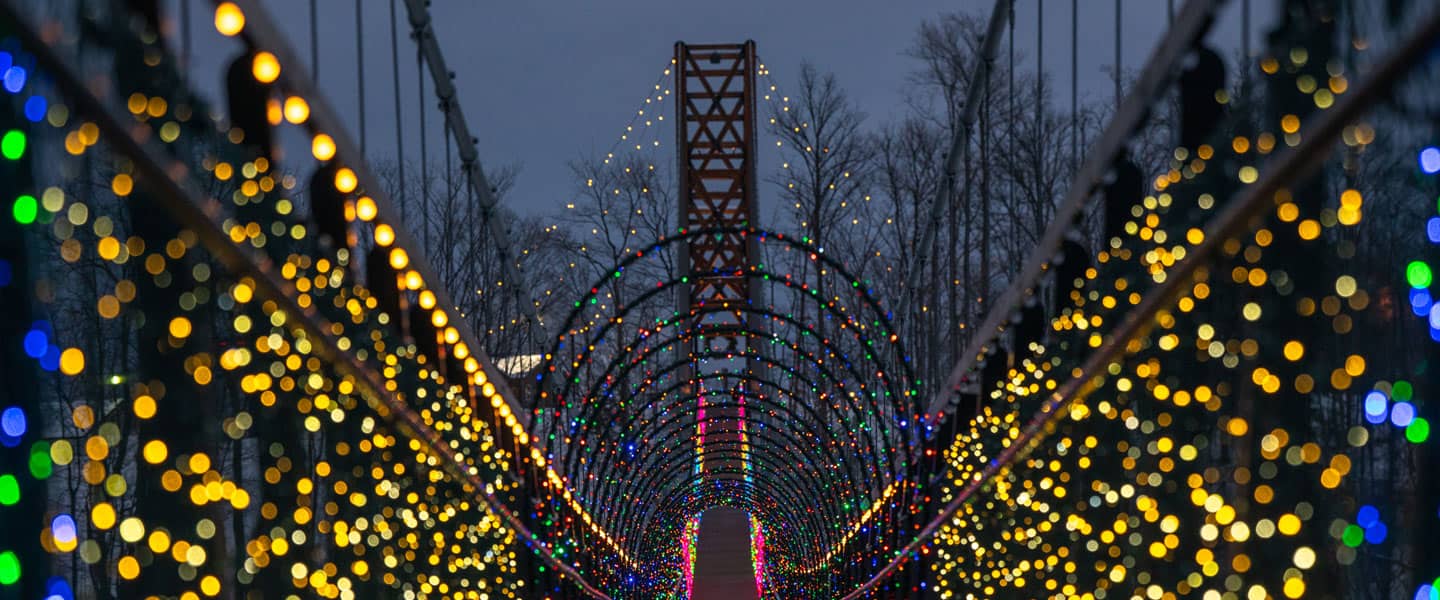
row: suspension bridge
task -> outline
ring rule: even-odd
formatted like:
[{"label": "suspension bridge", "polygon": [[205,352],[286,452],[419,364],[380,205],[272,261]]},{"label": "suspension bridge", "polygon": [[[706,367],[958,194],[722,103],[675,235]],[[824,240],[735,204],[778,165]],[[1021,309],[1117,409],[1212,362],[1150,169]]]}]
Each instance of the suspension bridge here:
[{"label": "suspension bridge", "polygon": [[[389,1],[389,38],[356,53],[393,69],[393,89],[360,94],[361,119],[347,122],[318,83],[317,3],[310,2],[308,55],[258,0],[164,3],[151,0],[0,1],[0,424],[0,598],[936,598],[1239,599],[1440,596],[1440,449],[1429,430],[1439,413],[1440,308],[1431,292],[1440,247],[1439,13],[1430,2],[1313,0],[1171,2],[1160,41],[1128,77],[1119,64],[1124,1],[1115,1],[1115,99],[1086,131],[1071,68],[1071,108],[993,141],[989,116],[1005,90],[1015,114],[1016,1],[987,2],[947,107],[952,118],[916,189],[892,214],[822,233],[817,215],[795,231],[765,223],[760,201],[773,192],[761,144],[786,151],[781,186],[815,184],[815,213],[872,199],[827,196],[850,179],[809,109],[770,72],[755,43],[677,43],[620,139],[579,184],[603,211],[630,216],[574,244],[592,269],[562,268],[506,205],[525,195],[486,169],[456,81],[468,77],[433,29],[446,7],[421,0]],[[981,200],[991,152],[1013,162],[1026,144],[1074,148],[1022,245],[1024,261],[1000,265],[990,215],[1016,213],[1020,191]],[[385,161],[367,141],[366,100],[393,104],[397,142],[417,117],[420,144]],[[1080,3],[1046,3],[1034,36],[1078,60]],[[219,95],[196,83],[194,22],[212,24],[227,57]],[[1246,49],[1218,47],[1211,30],[1224,10],[1244,11]],[[1250,14],[1262,8],[1278,15],[1262,49],[1250,50]],[[844,234],[888,240],[902,251],[855,251],[834,241]],[[402,49],[419,79],[401,82]]]}]

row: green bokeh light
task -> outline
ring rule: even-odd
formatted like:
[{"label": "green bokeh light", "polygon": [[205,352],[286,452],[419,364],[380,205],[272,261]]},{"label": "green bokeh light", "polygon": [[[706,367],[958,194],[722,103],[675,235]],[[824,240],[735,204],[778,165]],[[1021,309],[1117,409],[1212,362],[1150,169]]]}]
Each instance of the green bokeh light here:
[{"label": "green bokeh light", "polygon": [[34,443],[30,449],[29,464],[29,469],[33,477],[41,480],[49,478],[53,472],[53,467],[50,456],[50,443],[43,441]]},{"label": "green bokeh light", "polygon": [[1357,525],[1351,524],[1346,527],[1342,535],[1342,540],[1344,544],[1353,548],[1358,547],[1364,542],[1364,530]]},{"label": "green bokeh light", "polygon": [[3,138],[0,138],[0,154],[10,160],[17,160],[23,155],[26,148],[27,141],[26,136],[22,131],[16,130],[10,130],[4,134]]},{"label": "green bokeh light", "polygon": [[1401,380],[1394,383],[1391,394],[1392,398],[1397,401],[1410,401],[1413,395],[1413,386],[1407,381]]},{"label": "green bokeh light", "polygon": [[23,225],[33,223],[37,217],[38,211],[38,202],[33,196],[27,195],[21,195],[16,199],[12,209],[12,213],[16,222]]},{"label": "green bokeh light", "polygon": [[1430,266],[1424,262],[1420,261],[1411,261],[1406,268],[1406,279],[1412,288],[1428,288],[1432,281],[1433,276]]},{"label": "green bokeh light", "polygon": [[0,505],[8,506],[16,504],[20,498],[20,490],[17,479],[11,474],[0,475]]},{"label": "green bokeh light", "polygon": [[6,551],[0,554],[0,585],[13,585],[20,579],[21,573],[21,566],[18,558],[13,551]]},{"label": "green bokeh light", "polygon": [[1425,442],[1428,438],[1430,431],[1430,427],[1427,420],[1423,418],[1415,418],[1405,430],[1406,439],[1411,442],[1417,444]]}]

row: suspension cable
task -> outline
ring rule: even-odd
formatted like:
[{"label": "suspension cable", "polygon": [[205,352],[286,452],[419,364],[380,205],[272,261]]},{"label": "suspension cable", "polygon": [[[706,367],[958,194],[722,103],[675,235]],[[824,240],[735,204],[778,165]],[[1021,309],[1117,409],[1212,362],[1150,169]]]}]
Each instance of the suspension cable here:
[{"label": "suspension cable", "polygon": [[392,63],[392,77],[394,94],[395,121],[398,179],[397,200],[403,209],[407,205],[406,200],[405,156],[405,147],[403,133],[403,123],[402,98],[398,49],[398,35],[397,18],[395,8],[395,0],[390,0],[389,10]]},{"label": "suspension cable", "polygon": [[428,249],[429,234],[428,221],[430,206],[428,159],[428,146],[425,101],[426,87],[424,73],[423,52],[417,47],[416,59],[417,65],[418,96],[420,107],[419,113],[420,165],[419,173],[421,192],[420,235],[422,245]]},{"label": "suspension cable", "polygon": [[[318,82],[319,70],[318,47],[318,9],[317,0],[310,0],[310,35],[311,73],[313,78]],[[181,3],[188,4],[188,0]]]},{"label": "suspension cable", "polygon": [[366,95],[364,72],[364,47],[363,8],[362,0],[356,0],[356,36],[357,58],[357,81],[359,112],[359,126],[358,130],[361,155],[365,156],[367,152],[366,107],[365,99]]},{"label": "suspension cable", "polygon": [[1115,56],[1114,93],[1116,110],[1118,111],[1122,100],[1122,78],[1123,74],[1122,59],[1122,6],[1123,0],[1115,0]]},{"label": "suspension cable", "polygon": [[[953,198],[957,184],[957,175],[961,165],[961,158],[982,99],[982,95],[988,88],[989,74],[997,55],[999,38],[1003,35],[1009,9],[1014,0],[997,0],[992,11],[980,52],[972,69],[971,84],[968,90],[960,121],[954,131],[941,178],[938,194],[931,204],[928,218],[923,222],[923,229],[916,246],[915,259],[905,280],[907,284],[905,289],[925,289],[918,280],[923,274],[930,257],[932,245],[945,207]],[[908,314],[909,305],[918,294],[907,294],[902,297],[897,316]]]},{"label": "suspension cable", "polygon": [[[477,194],[483,221],[494,243],[505,277],[508,281],[518,307],[524,308],[524,315],[534,321],[535,326],[528,328],[532,344],[536,347],[541,346],[545,326],[536,301],[531,296],[511,241],[506,219],[498,211],[496,195],[480,162],[476,139],[470,130],[457,97],[457,91],[432,28],[432,20],[425,0],[405,0],[417,46],[421,54],[421,63],[429,67],[435,93],[445,114],[445,125],[454,138],[461,167],[467,182]],[[528,426],[528,416],[521,421]]]},{"label": "suspension cable", "polygon": [[190,11],[190,3],[182,1],[180,5],[181,43],[181,65],[187,68],[190,66],[192,55],[192,37]]},{"label": "suspension cable", "polygon": [[1071,157],[1072,171],[1078,170],[1079,165],[1080,129],[1080,118],[1078,106],[1078,0],[1072,0],[1071,55],[1071,139],[1072,152]]}]

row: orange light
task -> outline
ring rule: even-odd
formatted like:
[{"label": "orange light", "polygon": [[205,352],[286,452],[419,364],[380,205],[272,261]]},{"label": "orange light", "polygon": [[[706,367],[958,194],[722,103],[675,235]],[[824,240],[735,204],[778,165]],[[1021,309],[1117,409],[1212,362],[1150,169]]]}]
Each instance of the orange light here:
[{"label": "orange light", "polygon": [[303,98],[296,96],[291,96],[285,100],[283,110],[285,119],[292,124],[301,124],[308,120],[310,109],[307,102]]},{"label": "orange light", "polygon": [[318,160],[323,161],[327,161],[334,157],[336,150],[335,142],[331,136],[322,133],[314,136],[312,140],[312,154]]},{"label": "orange light", "polygon": [[398,270],[404,268],[409,264],[408,259],[408,255],[403,248],[393,248],[390,253],[389,260],[391,267]]},{"label": "orange light", "polygon": [[272,98],[267,100],[266,107],[267,122],[272,126],[278,125],[282,122],[283,116],[282,104],[277,100]]},{"label": "orange light", "polygon": [[443,327],[448,324],[448,317],[444,311],[435,310],[432,314],[432,325],[438,328]]},{"label": "orange light", "polygon": [[358,179],[354,171],[348,168],[340,168],[336,173],[334,180],[335,189],[343,193],[349,193],[355,190],[358,184]]},{"label": "orange light", "polygon": [[428,289],[420,293],[418,300],[421,307],[428,310],[435,307],[436,302],[436,298],[434,293]]},{"label": "orange light", "polygon": [[262,83],[270,84],[277,80],[281,72],[281,68],[277,58],[270,52],[262,51],[256,54],[252,62],[252,73],[256,79]]},{"label": "orange light", "polygon": [[239,7],[231,2],[223,2],[216,7],[214,23],[217,31],[223,35],[229,37],[237,35],[243,30],[245,23],[245,16]]},{"label": "orange light", "polygon": [[394,230],[387,224],[382,223],[376,226],[374,233],[374,239],[376,244],[383,247],[388,246],[394,242],[395,236]]},{"label": "orange light", "polygon": [[356,207],[356,214],[360,220],[368,222],[374,219],[377,214],[378,210],[376,203],[370,196],[362,196],[357,200]]}]

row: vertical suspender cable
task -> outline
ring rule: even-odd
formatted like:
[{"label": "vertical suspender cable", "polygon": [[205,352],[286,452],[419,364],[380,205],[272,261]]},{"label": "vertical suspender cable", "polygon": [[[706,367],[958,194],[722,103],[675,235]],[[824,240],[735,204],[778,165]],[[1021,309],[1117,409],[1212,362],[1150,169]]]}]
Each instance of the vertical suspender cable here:
[{"label": "vertical suspender cable", "polygon": [[[319,70],[318,53],[318,11],[317,0],[310,0],[310,40],[311,70],[312,76],[318,81]],[[188,0],[182,0],[182,3],[188,3]]]},{"label": "vertical suspender cable", "polygon": [[1250,0],[1242,0],[1242,56],[1247,65],[1250,58],[1250,45],[1251,29]]},{"label": "vertical suspender cable", "polygon": [[1073,170],[1078,170],[1079,165],[1080,129],[1078,106],[1078,0],[1072,0],[1072,26],[1071,31],[1072,35],[1071,54],[1071,103],[1072,121],[1071,142],[1072,148],[1071,161]]},{"label": "vertical suspender cable", "polygon": [[1122,0],[1115,0],[1115,78],[1114,85],[1116,109],[1118,110],[1122,99],[1122,35],[1121,31],[1122,25]]},{"label": "vertical suspender cable", "polygon": [[192,46],[189,1],[181,1],[180,6],[181,44],[181,66],[188,67],[191,61],[192,55],[191,50]]},{"label": "vertical suspender cable", "polygon": [[405,154],[404,150],[402,98],[398,50],[398,32],[395,0],[390,0],[390,30],[392,46],[392,78],[394,89],[395,125],[398,178],[398,189],[395,196],[404,211],[407,186],[405,176]]},{"label": "vertical suspender cable", "polygon": [[1173,25],[1175,15],[1174,8],[1174,0],[1167,0],[1167,25]]},{"label": "vertical suspender cable", "polygon": [[436,96],[440,101],[444,114],[443,125],[454,139],[462,176],[477,196],[481,207],[483,219],[493,241],[506,278],[519,306],[526,307],[526,318],[533,319],[536,327],[531,327],[531,343],[537,348],[543,344],[543,321],[536,302],[531,298],[512,243],[506,216],[498,212],[498,199],[479,160],[477,145],[478,140],[470,130],[459,102],[453,79],[453,73],[449,71],[431,25],[432,21],[426,0],[405,0],[420,56],[421,71],[428,67]]},{"label": "vertical suspender cable", "polygon": [[[942,174],[936,197],[930,206],[929,217],[922,225],[923,229],[918,237],[916,254],[905,279],[908,289],[921,289],[919,279],[923,275],[931,254],[929,248],[934,245],[934,239],[946,205],[953,200],[962,155],[968,144],[968,135],[975,119],[983,93],[988,89],[989,73],[997,56],[999,38],[1004,34],[1005,20],[1013,0],[997,0],[991,15],[976,63],[972,70],[970,85],[958,125],[953,132],[949,151],[945,156]],[[906,315],[915,294],[902,295],[900,309],[892,314]]]},{"label": "vertical suspender cable", "polygon": [[[1013,160],[1017,155],[1017,139],[1015,131],[1015,123],[1017,116],[1015,101],[1015,34],[1016,20],[1014,2],[1010,4],[1008,32],[1009,43],[1008,70],[1008,103],[1006,119],[1007,131],[1007,139],[1006,143],[1010,156],[1007,160]],[[1014,200],[1017,194],[1015,181],[1013,177],[1008,177],[1006,183],[1007,197],[1004,202],[1008,206],[1013,206]],[[1009,223],[1011,231],[1011,240],[1018,238],[1018,224],[1015,211],[1011,208]],[[1012,274],[1007,267],[1006,274],[1007,278]],[[1009,265],[1014,265],[1016,261],[1006,261]],[[988,169],[988,163],[982,167]],[[988,289],[988,283],[983,289]]]},{"label": "vertical suspender cable", "polygon": [[362,0],[356,0],[356,36],[357,58],[357,81],[359,112],[359,136],[361,156],[367,155],[366,114],[365,99],[366,93],[364,76],[363,9]]},{"label": "vertical suspender cable", "polygon": [[[1010,5],[1008,31],[1009,54],[1008,59],[1008,88],[1007,93],[1008,99],[1007,114],[1005,119],[1007,140],[1006,145],[1010,155],[1009,160],[1013,160],[1018,154],[1015,127],[1016,116],[1015,89],[1015,35],[1016,19],[1014,3]],[[1006,183],[1007,197],[1004,204],[1011,206],[1017,194],[1015,178],[1008,177]],[[1015,239],[1017,235],[1017,223],[1015,217],[1015,211],[1010,210],[1010,217],[1011,239]],[[1011,274],[1007,267],[1006,273],[1007,279]],[[1006,262],[1014,265],[1014,260]]]},{"label": "vertical suspender cable", "polygon": [[425,87],[423,52],[417,48],[417,76],[419,87],[419,96],[420,108],[419,112],[420,166],[419,174],[421,186],[421,196],[420,235],[422,245],[428,248],[429,232],[428,222],[429,212],[429,186],[427,134],[426,130]]},{"label": "vertical suspender cable", "polygon": [[1037,1],[1037,40],[1035,93],[1036,111],[1036,121],[1037,127],[1042,126],[1043,122],[1043,79],[1045,70],[1043,63],[1044,55],[1043,50],[1044,46],[1043,9]]}]

